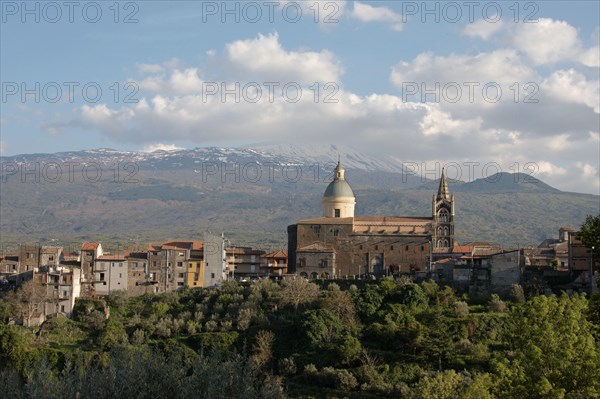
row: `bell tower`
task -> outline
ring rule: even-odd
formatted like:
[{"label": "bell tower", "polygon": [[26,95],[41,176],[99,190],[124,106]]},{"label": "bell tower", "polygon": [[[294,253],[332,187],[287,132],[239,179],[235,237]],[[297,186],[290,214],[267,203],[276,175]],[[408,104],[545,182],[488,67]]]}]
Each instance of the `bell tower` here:
[{"label": "bell tower", "polygon": [[452,248],[454,245],[454,196],[449,191],[447,181],[445,176],[444,169],[442,169],[441,177],[437,194],[433,194],[432,207],[433,228],[432,235],[432,244],[433,248]]}]

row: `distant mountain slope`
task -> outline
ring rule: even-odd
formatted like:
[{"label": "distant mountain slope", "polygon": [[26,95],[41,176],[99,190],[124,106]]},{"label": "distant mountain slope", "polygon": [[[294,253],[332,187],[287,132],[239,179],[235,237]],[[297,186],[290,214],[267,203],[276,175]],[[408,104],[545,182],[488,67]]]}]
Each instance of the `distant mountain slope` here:
[{"label": "distant mountain slope", "polygon": [[[224,232],[237,244],[260,245],[267,249],[284,247],[287,239],[286,226],[300,219],[321,215],[321,197],[331,177],[331,171],[339,154],[347,170],[346,176],[357,196],[357,215],[403,215],[430,216],[431,199],[439,183],[403,172],[402,164],[392,158],[379,158],[339,146],[303,147],[266,145],[253,148],[210,148],[152,153],[117,151],[108,149],[1,157],[0,162],[15,166],[67,161],[100,165],[104,173],[100,180],[85,179],[77,172],[71,182],[65,172],[62,178],[53,183],[42,178],[37,184],[30,178],[24,183],[19,173],[4,176],[0,188],[0,238],[1,242],[65,240],[69,241],[100,240],[106,243],[142,243],[178,238],[200,238],[204,231]],[[561,192],[532,177],[502,173],[497,179],[493,176],[468,183],[450,181],[450,189],[456,196],[456,233],[459,241],[486,240],[508,245],[536,244],[544,238],[556,236],[559,226],[579,227],[587,214],[599,214],[599,196]],[[124,178],[133,171],[131,179]],[[134,165],[133,169],[122,169]]]}]

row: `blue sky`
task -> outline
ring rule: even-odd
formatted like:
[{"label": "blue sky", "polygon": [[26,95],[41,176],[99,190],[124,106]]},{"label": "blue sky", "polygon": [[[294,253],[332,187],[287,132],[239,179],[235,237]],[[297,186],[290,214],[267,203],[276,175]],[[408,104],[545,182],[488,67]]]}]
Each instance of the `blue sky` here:
[{"label": "blue sky", "polygon": [[[77,2],[71,11],[63,2],[28,2],[26,11],[22,2],[1,1],[0,61],[2,86],[0,154],[5,155],[87,149],[103,147],[131,150],[243,144],[266,141],[343,143],[374,153],[392,154],[408,162],[496,162],[506,169],[515,164],[535,163],[537,177],[563,190],[599,193],[600,109],[599,79],[599,6],[597,1],[495,2],[473,2],[472,9],[463,2],[340,2],[310,1],[207,2],[195,1]],[[293,104],[279,89],[287,84],[302,88],[302,98]],[[85,100],[81,87],[86,86],[101,88],[102,96],[95,102]],[[238,82],[240,99],[237,103],[232,95],[221,97],[222,83],[234,88]],[[271,102],[265,82],[279,83]],[[78,84],[69,99],[68,83]],[[255,83],[262,97],[256,102],[251,101],[257,93]],[[302,13],[297,22],[290,21],[300,9]],[[206,94],[207,88],[219,88],[216,94]],[[436,93],[421,97],[423,88]],[[125,102],[127,93],[138,103]],[[22,97],[24,87],[36,93],[29,94]]]}]

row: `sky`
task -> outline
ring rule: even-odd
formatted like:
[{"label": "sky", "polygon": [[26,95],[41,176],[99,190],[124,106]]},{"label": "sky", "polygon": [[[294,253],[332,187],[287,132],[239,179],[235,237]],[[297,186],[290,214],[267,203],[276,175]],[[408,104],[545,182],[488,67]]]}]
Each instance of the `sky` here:
[{"label": "sky", "polygon": [[265,142],[343,144],[371,153],[391,155],[402,161],[426,166],[435,162],[463,167],[462,181],[498,171],[528,173],[561,190],[600,194],[600,5],[595,1],[414,2],[410,1],[120,1],[26,2],[1,0],[0,35],[0,156],[104,148],[145,151],[212,146],[239,146]]}]

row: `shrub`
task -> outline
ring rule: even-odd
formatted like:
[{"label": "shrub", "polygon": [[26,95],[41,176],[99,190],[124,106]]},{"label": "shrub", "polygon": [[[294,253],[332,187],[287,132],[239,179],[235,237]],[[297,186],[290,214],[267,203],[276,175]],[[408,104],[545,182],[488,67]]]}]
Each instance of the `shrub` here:
[{"label": "shrub", "polygon": [[461,317],[467,316],[469,313],[469,308],[467,303],[463,301],[456,301],[454,304],[454,309],[456,316]]}]

